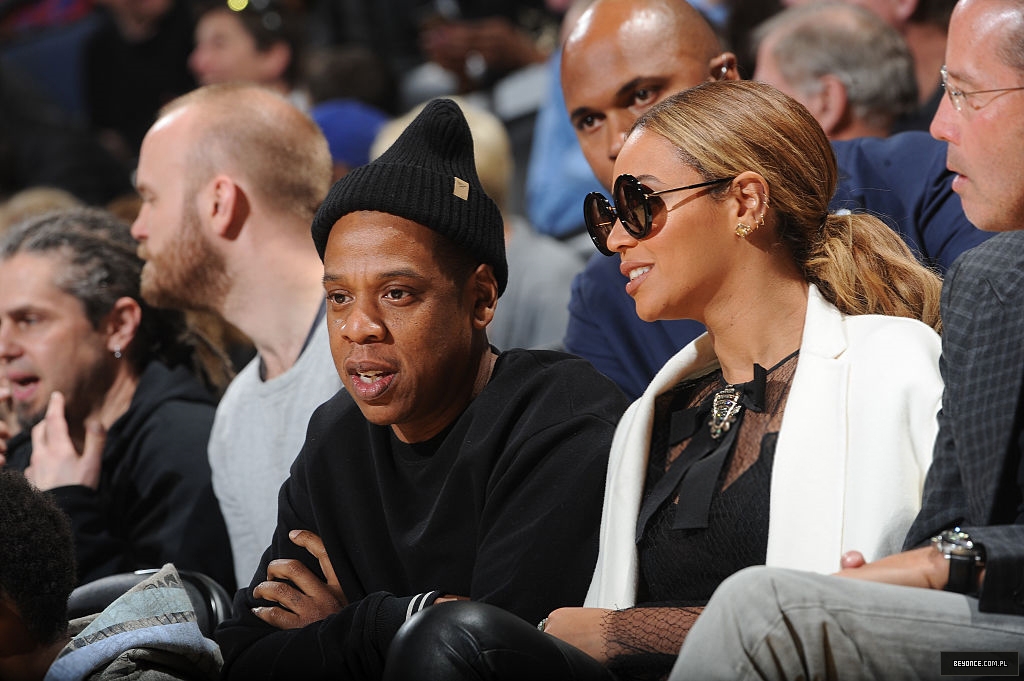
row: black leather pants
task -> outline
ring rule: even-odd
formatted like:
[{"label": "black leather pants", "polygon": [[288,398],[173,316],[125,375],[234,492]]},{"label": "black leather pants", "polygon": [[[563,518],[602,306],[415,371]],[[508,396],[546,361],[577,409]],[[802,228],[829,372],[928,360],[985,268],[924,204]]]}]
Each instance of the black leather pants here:
[{"label": "black leather pants", "polygon": [[495,681],[613,681],[613,677],[604,666],[582,651],[548,634],[538,631],[535,626],[495,606],[467,601],[455,601],[432,606],[410,619],[399,631],[390,648],[383,681],[444,681],[460,679]]}]

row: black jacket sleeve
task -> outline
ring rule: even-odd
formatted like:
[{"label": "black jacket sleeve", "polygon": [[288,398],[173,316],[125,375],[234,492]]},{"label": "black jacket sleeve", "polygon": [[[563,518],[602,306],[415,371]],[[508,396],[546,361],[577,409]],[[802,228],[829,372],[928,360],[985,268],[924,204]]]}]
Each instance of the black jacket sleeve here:
[{"label": "black jacket sleeve", "polygon": [[150,418],[112,466],[105,460],[99,491],[76,485],[54,489],[52,494],[70,518],[75,539],[79,582],[85,582],[114,573],[157,567],[171,561],[179,569],[198,571],[208,575],[230,590],[235,587],[229,541],[225,525],[213,492],[206,452],[206,444],[213,414],[212,407],[184,403],[170,404]]},{"label": "black jacket sleeve", "polygon": [[[237,591],[234,600],[234,617],[219,627],[215,635],[225,657],[224,678],[242,681],[340,678],[356,680],[379,678],[382,673],[387,644],[404,621],[404,607],[410,599],[400,599],[382,592],[363,595],[343,577],[346,558],[335,551],[330,556],[350,603],[339,612],[318,622],[299,629],[279,630],[265,623],[252,613],[253,607],[275,605],[252,597],[252,589],[264,580],[271,560],[285,558],[300,560],[319,579],[325,579],[318,562],[304,549],[293,544],[287,536],[292,529],[308,529],[319,535],[323,534],[315,511],[310,504],[310,483],[307,462],[320,436],[307,436],[307,442],[293,464],[290,475],[282,487],[278,498],[278,523],[271,545],[264,554],[250,585]],[[317,428],[315,415],[310,427],[312,433]]]}]

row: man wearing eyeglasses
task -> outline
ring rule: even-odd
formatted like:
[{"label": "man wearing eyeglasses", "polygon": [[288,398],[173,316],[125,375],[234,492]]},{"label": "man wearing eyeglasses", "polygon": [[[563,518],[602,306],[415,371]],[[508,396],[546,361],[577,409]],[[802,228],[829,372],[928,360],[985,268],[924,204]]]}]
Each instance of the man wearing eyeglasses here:
[{"label": "man wearing eyeglasses", "polygon": [[[640,114],[659,100],[710,79],[739,79],[734,54],[723,52],[717,36],[701,15],[683,0],[597,0],[581,18],[565,42],[561,75],[566,104],[584,154],[598,180],[611,190],[613,163],[627,131]],[[966,220],[956,195],[950,191],[951,174],[945,170],[945,147],[921,131],[884,139],[866,138],[834,143],[842,178],[830,208],[872,212],[887,222],[926,263],[944,271],[960,253],[988,238]],[[644,322],[637,318],[632,299],[625,292],[626,279],[619,271],[618,259],[595,256],[575,279],[570,304],[570,319],[564,342],[566,350],[589,360],[635,399],[667,360],[704,330],[692,320]]]},{"label": "man wearing eyeglasses", "polygon": [[926,481],[922,509],[907,535],[904,552],[866,564],[856,551],[846,555],[837,577],[755,567],[737,574],[720,587],[686,641],[671,679],[799,678],[934,678],[941,674],[974,676],[1019,675],[1019,657],[1024,651],[1024,307],[1024,89],[1024,5],[1015,0],[959,0],[951,21],[942,81],[948,97],[940,103],[930,133],[948,144],[947,163],[967,217],[981,229],[1000,233],[957,260],[947,273],[942,300],[944,396],[933,462]]}]

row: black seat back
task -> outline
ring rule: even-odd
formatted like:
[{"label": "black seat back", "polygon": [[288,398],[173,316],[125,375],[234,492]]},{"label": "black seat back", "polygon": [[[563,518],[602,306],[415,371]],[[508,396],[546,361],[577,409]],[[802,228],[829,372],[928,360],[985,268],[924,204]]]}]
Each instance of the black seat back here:
[{"label": "black seat back", "polygon": [[[232,601],[226,590],[217,582],[205,574],[187,570],[177,570],[197,617],[197,623],[204,636],[210,637],[218,624],[228,618],[231,613]],[[101,578],[77,587],[70,596],[68,604],[68,618],[73,619],[101,612],[116,599],[140,582],[157,572],[156,568],[127,573],[121,573]]]}]

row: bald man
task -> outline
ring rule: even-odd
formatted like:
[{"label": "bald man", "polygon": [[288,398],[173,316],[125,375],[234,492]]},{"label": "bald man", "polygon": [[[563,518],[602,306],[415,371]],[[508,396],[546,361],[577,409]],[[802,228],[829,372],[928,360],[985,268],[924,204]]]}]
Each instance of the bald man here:
[{"label": "bald man", "polygon": [[[704,18],[684,0],[598,0],[578,19],[563,48],[562,85],[567,109],[583,151],[598,180],[608,189],[613,183],[612,166],[626,134],[640,113],[668,95],[709,80],[739,78],[734,54],[725,51]],[[924,133],[907,133],[884,140],[864,139],[834,143],[841,174],[840,185],[832,202],[832,209],[866,210],[883,218],[925,262],[943,271],[961,252],[988,238],[966,220],[956,195],[951,190],[952,174],[945,169],[945,147]],[[632,299],[625,292],[626,279],[619,271],[619,259],[594,255],[574,281],[570,305],[570,319],[564,343],[566,350],[589,360],[633,399],[639,396],[666,361],[704,330],[695,322],[687,320],[643,322],[636,315]]]},{"label": "bald man", "polygon": [[144,203],[131,231],[146,262],[142,275],[142,295],[154,305],[216,312],[247,335],[258,354],[232,381],[218,406],[209,445],[213,484],[228,527],[238,585],[248,585],[276,526],[277,492],[304,440],[306,425],[314,409],[342,388],[331,357],[326,326],[321,264],[308,232],[314,213],[331,185],[332,163],[326,140],[314,122],[279,94],[253,85],[216,85],[203,87],[168,104],[142,141],[136,185]]},{"label": "bald man", "polygon": [[631,1],[627,0],[599,0],[584,14],[567,37],[564,49],[561,75],[567,110],[585,156],[598,179],[608,187],[611,182],[612,168],[626,132],[641,113],[655,102],[670,94],[709,80],[737,77],[735,55],[722,51],[717,37],[702,16],[686,2],[658,0]]}]

